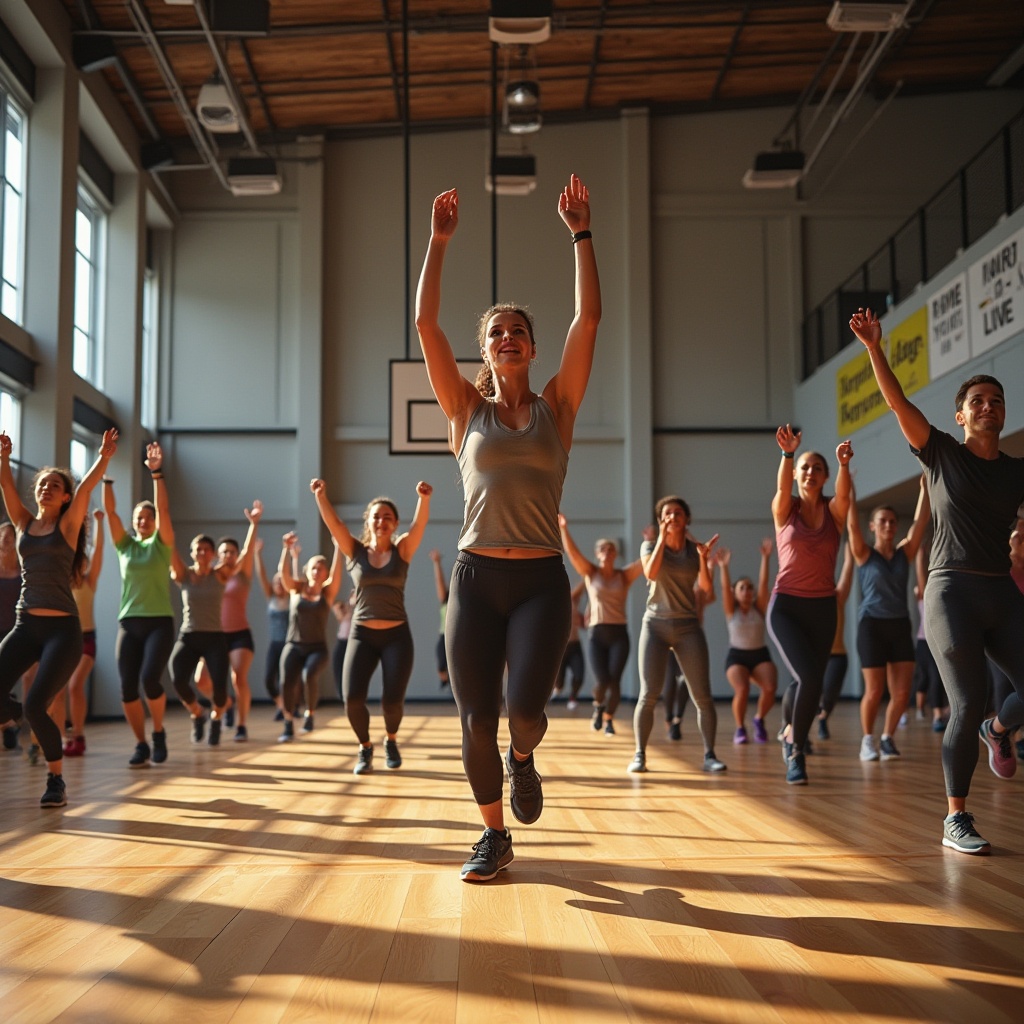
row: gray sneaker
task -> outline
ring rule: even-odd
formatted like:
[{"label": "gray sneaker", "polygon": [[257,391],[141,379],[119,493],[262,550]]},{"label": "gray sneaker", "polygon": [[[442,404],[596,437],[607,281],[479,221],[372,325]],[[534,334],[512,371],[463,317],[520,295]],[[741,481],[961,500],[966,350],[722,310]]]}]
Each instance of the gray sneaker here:
[{"label": "gray sneaker", "polygon": [[713,751],[705,754],[702,767],[703,771],[711,773],[718,773],[725,772],[727,768],[726,764],[717,759]]},{"label": "gray sneaker", "polygon": [[990,844],[980,836],[974,826],[974,816],[965,811],[960,811],[945,817],[944,822],[942,845],[963,853],[974,854],[988,854],[991,849]]},{"label": "gray sneaker", "polygon": [[367,774],[373,772],[373,746],[367,747],[360,746],[357,763],[352,772],[357,775]]},{"label": "gray sneaker", "polygon": [[389,738],[385,740],[385,764],[388,769],[396,769],[402,766],[402,759],[396,740]]},{"label": "gray sneaker", "polygon": [[543,807],[542,779],[536,771],[532,752],[524,762],[517,759],[510,744],[506,756],[506,765],[510,788],[510,807],[515,817],[523,824],[531,824],[537,821],[541,814]]},{"label": "gray sneaker", "polygon": [[899,759],[901,755],[894,742],[891,737],[882,737],[879,746],[881,760],[884,761],[895,759]]},{"label": "gray sneaker", "polygon": [[863,736],[859,753],[859,759],[864,762],[879,761],[879,754],[876,748],[873,735],[868,734]]},{"label": "gray sneaker", "polygon": [[633,773],[647,773],[645,753],[642,751],[637,751],[627,770]]},{"label": "gray sneaker", "polygon": [[472,846],[473,854],[461,868],[461,879],[465,881],[486,881],[495,877],[499,871],[505,869],[513,859],[512,838],[508,831],[500,832],[491,828],[486,828],[480,840]]}]

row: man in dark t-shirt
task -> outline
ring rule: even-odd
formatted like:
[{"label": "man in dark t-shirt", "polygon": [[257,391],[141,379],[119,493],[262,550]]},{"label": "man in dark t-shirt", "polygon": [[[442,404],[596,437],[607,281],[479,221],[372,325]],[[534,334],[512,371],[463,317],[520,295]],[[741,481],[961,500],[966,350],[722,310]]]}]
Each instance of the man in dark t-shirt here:
[{"label": "man in dark t-shirt", "polygon": [[[1024,645],[1020,640],[1024,614],[1024,596],[1011,579],[1009,537],[1024,510],[1024,461],[999,451],[999,439],[1005,420],[1004,390],[998,380],[988,375],[973,376],[959,387],[955,400],[955,420],[965,433],[963,443],[934,427],[905,395],[881,348],[881,328],[873,311],[861,309],[850,320],[851,329],[867,349],[878,385],[927,477],[934,532],[925,597],[925,632],[950,700],[951,717],[943,738],[943,763],[949,812],[944,821],[942,844],[963,853],[990,853],[990,844],[979,835],[965,805],[978,753],[976,732],[988,747],[989,765],[1000,778],[1011,778],[1017,767],[1010,735],[1024,722]],[[1005,672],[1015,688],[994,718],[983,722],[987,698],[986,655]]]}]

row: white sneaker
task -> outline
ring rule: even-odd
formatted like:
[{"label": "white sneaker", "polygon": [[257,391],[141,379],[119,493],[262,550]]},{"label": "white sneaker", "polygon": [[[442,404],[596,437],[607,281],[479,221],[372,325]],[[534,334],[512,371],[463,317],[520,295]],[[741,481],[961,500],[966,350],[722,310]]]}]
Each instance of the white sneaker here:
[{"label": "white sneaker", "polygon": [[566,709],[569,711],[574,711],[578,706],[577,700],[569,699],[566,704]]},{"label": "white sneaker", "polygon": [[876,747],[873,735],[863,736],[859,754],[859,760],[866,762],[879,760],[880,755]]}]

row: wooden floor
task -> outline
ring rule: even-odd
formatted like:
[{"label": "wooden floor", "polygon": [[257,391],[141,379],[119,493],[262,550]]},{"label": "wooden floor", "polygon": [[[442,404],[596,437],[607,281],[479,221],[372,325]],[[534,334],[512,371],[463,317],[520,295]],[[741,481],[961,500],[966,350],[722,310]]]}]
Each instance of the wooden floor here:
[{"label": "wooden floor", "polygon": [[965,857],[939,845],[944,807],[938,736],[921,722],[900,731],[901,762],[861,764],[855,705],[839,706],[830,743],[818,743],[805,788],[787,788],[778,743],[733,748],[728,705],[718,706],[724,776],[701,773],[694,724],[686,722],[683,743],[669,743],[659,720],[648,754],[650,775],[626,774],[634,745],[628,721],[612,739],[590,731],[588,708],[556,708],[537,762],[545,780],[545,812],[534,827],[513,827],[516,861],[491,884],[462,884],[457,872],[481,830],[461,770],[457,719],[448,705],[411,706],[402,729],[404,768],[353,777],[355,744],[338,708],[322,709],[317,732],[281,747],[268,708],[257,709],[249,743],[192,748],[182,716],[169,721],[170,759],[163,767],[129,772],[130,738],[125,724],[93,725],[85,758],[65,761],[70,804],[60,811],[38,809],[46,772],[17,754],[0,754],[4,793],[0,856],[0,1016],[5,1022],[264,1021],[588,1022],[949,1021],[983,1024],[1024,1019],[1024,775],[1003,782],[980,761],[970,802],[980,830],[994,845],[992,857]]}]

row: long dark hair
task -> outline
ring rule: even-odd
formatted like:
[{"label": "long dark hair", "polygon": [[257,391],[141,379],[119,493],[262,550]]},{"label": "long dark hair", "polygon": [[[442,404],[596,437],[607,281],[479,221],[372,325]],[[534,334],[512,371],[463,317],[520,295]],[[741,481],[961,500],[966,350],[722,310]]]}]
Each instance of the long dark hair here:
[{"label": "long dark hair", "polygon": [[[514,303],[503,302],[494,304],[482,313],[477,323],[477,338],[478,346],[481,350],[485,349],[488,322],[496,313],[512,313],[522,316],[528,327],[531,343],[535,345],[534,328],[533,318],[527,308]],[[492,398],[496,391],[490,366],[484,357],[482,366],[475,380],[475,386],[484,398]]]},{"label": "long dark hair", "polygon": [[369,522],[371,510],[376,504],[383,504],[390,508],[394,514],[396,522],[396,528],[400,518],[397,506],[393,500],[385,496],[379,496],[369,501],[363,514],[363,529],[360,540],[363,545],[367,546],[372,538]]},{"label": "long dark hair", "polygon": [[[68,501],[62,503],[58,515],[58,523],[68,509],[74,497],[76,486],[75,479],[70,470],[62,467],[47,466],[39,469],[32,480],[32,489],[33,497],[39,481],[45,476],[52,474],[58,475],[61,479],[65,490],[69,497]],[[84,517],[79,531],[71,569],[71,583],[77,586],[82,582],[86,561],[87,527]]]}]

